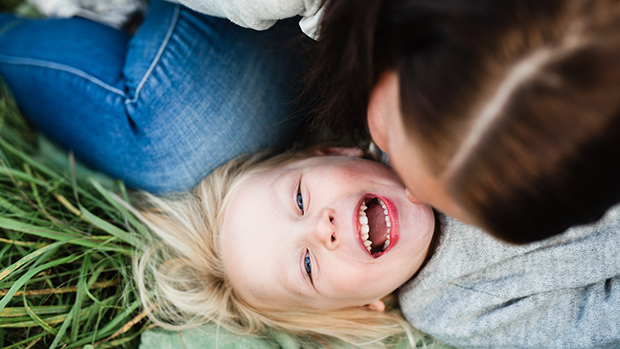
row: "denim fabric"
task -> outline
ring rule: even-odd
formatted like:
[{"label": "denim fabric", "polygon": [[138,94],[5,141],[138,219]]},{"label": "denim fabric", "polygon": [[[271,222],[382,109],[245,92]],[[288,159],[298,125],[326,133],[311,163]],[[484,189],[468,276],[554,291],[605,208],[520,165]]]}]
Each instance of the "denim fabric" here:
[{"label": "denim fabric", "polygon": [[289,43],[301,35],[296,20],[282,21],[268,31],[259,32],[239,27],[226,20],[199,14],[177,4],[153,0],[143,24],[133,37],[121,31],[81,18],[41,20],[22,19],[6,14],[0,15],[0,74],[12,91],[23,113],[46,134],[91,167],[125,181],[128,186],[162,194],[190,189],[213,170],[239,154],[256,152],[268,147],[287,146],[303,124],[293,116],[295,104],[291,103],[299,91],[294,87],[301,74],[300,56],[289,47]]}]

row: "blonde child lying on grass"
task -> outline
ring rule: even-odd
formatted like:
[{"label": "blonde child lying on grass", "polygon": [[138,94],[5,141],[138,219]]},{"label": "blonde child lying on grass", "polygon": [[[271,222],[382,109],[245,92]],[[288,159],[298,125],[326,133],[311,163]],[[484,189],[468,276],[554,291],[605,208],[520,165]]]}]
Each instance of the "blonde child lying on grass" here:
[{"label": "blonde child lying on grass", "polygon": [[[410,203],[402,183],[386,165],[359,157],[354,149],[333,149],[267,156],[263,155],[236,159],[207,176],[191,193],[165,199],[144,193],[139,199],[141,215],[153,232],[153,240],[146,244],[143,256],[136,263],[136,278],[145,307],[153,310],[150,315],[155,322],[168,329],[181,329],[212,321],[239,334],[257,334],[269,327],[297,335],[312,345],[325,345],[336,338],[353,344],[383,344],[379,341],[395,335],[413,334],[409,324],[449,344],[461,347],[476,346],[556,346],[607,346],[619,343],[620,321],[618,279],[620,272],[620,245],[617,238],[620,210],[614,209],[596,224],[574,228],[554,238],[524,246],[509,245],[448,217],[439,216],[428,206]],[[386,309],[386,300],[398,293],[402,315],[397,306]]]}]

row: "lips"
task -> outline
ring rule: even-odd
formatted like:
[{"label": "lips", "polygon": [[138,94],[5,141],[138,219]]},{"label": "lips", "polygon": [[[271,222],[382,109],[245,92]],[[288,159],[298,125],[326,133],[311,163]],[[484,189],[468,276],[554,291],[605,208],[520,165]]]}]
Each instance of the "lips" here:
[{"label": "lips", "polygon": [[355,216],[357,223],[357,234],[362,245],[372,257],[377,258],[390,250],[393,245],[395,245],[397,236],[396,231],[396,210],[393,204],[385,198],[373,195],[366,195],[360,202]]}]

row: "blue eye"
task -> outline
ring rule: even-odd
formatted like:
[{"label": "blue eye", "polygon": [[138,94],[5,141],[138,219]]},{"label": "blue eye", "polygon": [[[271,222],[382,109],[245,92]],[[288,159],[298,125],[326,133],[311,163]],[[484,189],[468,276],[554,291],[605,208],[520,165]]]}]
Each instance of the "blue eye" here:
[{"label": "blue eye", "polygon": [[302,214],[304,214],[304,209],[303,198],[301,193],[298,189],[297,198],[297,204],[299,208],[300,209]]},{"label": "blue eye", "polygon": [[312,274],[311,270],[312,270],[311,266],[311,262],[309,254],[309,251],[307,251],[305,256],[304,259],[304,266],[307,273],[310,278],[311,280],[312,278]]}]

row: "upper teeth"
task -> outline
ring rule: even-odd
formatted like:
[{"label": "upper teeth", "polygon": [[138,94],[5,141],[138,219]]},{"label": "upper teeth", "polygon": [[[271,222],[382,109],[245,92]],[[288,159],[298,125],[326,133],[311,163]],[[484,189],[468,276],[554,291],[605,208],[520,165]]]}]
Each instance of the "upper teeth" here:
[{"label": "upper teeth", "polygon": [[[360,232],[360,236],[363,243],[369,252],[371,252],[371,247],[372,243],[369,239],[369,234],[370,228],[368,224],[368,218],[366,214],[367,207],[364,201],[361,203],[358,214],[358,219],[361,226]],[[379,203],[383,209],[387,230],[387,239],[384,244],[383,250],[386,250],[390,244],[390,240],[391,222],[388,214],[388,210],[386,205],[381,199],[377,198]]]}]

